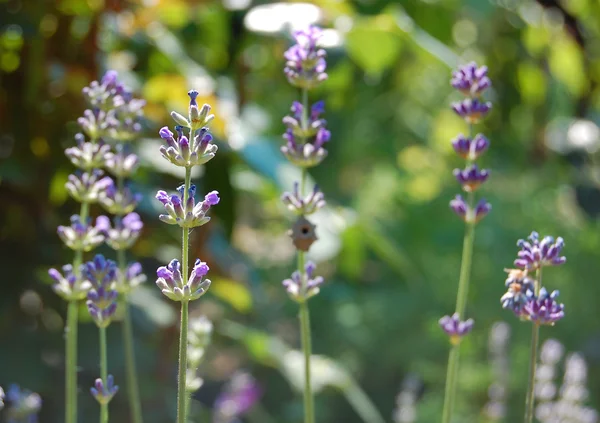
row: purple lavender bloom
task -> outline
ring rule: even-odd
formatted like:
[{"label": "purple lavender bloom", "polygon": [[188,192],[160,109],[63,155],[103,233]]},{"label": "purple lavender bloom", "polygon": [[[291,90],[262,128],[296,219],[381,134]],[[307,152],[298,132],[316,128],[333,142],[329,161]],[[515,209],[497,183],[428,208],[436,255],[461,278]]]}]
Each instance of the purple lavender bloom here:
[{"label": "purple lavender bloom", "polygon": [[529,241],[521,239],[517,242],[517,246],[522,249],[518,253],[518,257],[514,263],[516,267],[531,270],[535,270],[544,266],[551,266],[560,265],[566,262],[566,257],[560,255],[564,245],[563,237],[559,237],[555,240],[552,236],[546,236],[540,241],[538,232],[533,231],[528,238]]},{"label": "purple lavender bloom", "polygon": [[327,78],[325,71],[327,66],[325,58],[326,54],[325,50],[318,48],[318,42],[322,35],[322,29],[311,25],[308,29],[302,31],[298,31],[293,34],[296,43],[285,52],[284,56],[287,62],[284,71],[290,84],[301,88],[310,89],[315,87]]},{"label": "purple lavender bloom", "polygon": [[92,287],[87,294],[87,303],[88,310],[92,318],[98,327],[107,327],[116,311],[118,292],[112,288],[116,282],[117,272],[117,267],[114,261],[105,259],[103,255],[97,254],[93,260],[86,263],[83,267],[83,276],[91,283]]},{"label": "purple lavender bloom", "polygon": [[201,226],[209,222],[210,217],[206,216],[211,207],[219,203],[220,199],[217,191],[212,191],[205,195],[204,201],[195,204],[195,198],[196,189],[195,185],[191,184],[188,193],[187,203],[184,203],[184,195],[185,185],[181,185],[178,189],[180,195],[169,195],[164,191],[161,190],[157,192],[156,197],[165,207],[167,214],[160,214],[159,219],[168,224],[176,224],[183,228],[191,228]]},{"label": "purple lavender bloom", "polygon": [[502,307],[513,311],[517,317],[521,317],[523,312],[524,307],[534,293],[535,285],[535,281],[528,276],[527,272],[520,269],[504,269],[509,273],[505,283],[508,290],[501,298]]},{"label": "purple lavender bloom", "polygon": [[114,226],[111,228],[111,223],[109,218],[105,216],[98,217],[104,227],[105,241],[113,250],[122,250],[129,249],[135,242],[138,238],[143,227],[143,223],[137,213],[133,212],[122,217],[117,215],[114,219]]},{"label": "purple lavender bloom", "polygon": [[262,390],[255,380],[250,374],[243,372],[239,372],[234,375],[215,401],[214,408],[214,418],[213,423],[232,423],[249,411],[259,401],[262,394]]},{"label": "purple lavender bloom", "polygon": [[455,169],[453,173],[458,182],[462,185],[463,190],[467,192],[473,192],[483,183],[488,179],[489,175],[489,171],[485,169],[480,170],[476,164],[472,164],[463,170],[459,169]]},{"label": "purple lavender bloom", "polygon": [[108,375],[107,379],[105,384],[100,377],[96,379],[94,385],[90,390],[93,397],[97,400],[99,404],[104,405],[109,403],[119,389],[118,385],[114,385],[114,379],[112,375]]},{"label": "purple lavender bloom", "polygon": [[147,278],[143,271],[141,264],[137,262],[129,264],[125,272],[124,279],[118,270],[117,275],[117,283],[115,284],[115,288],[118,292],[123,293],[128,293],[136,287],[141,284],[145,282]]},{"label": "purple lavender bloom", "polygon": [[298,166],[307,168],[315,166],[322,162],[327,155],[327,151],[323,148],[324,144],[330,140],[331,132],[321,126],[318,130],[313,140],[305,141],[307,140],[297,140],[290,128],[283,136],[287,143],[280,148],[282,152],[290,162]]},{"label": "purple lavender bloom", "polygon": [[133,192],[133,191],[129,185],[125,185],[119,190],[113,181],[105,190],[100,193],[99,202],[110,214],[121,215],[131,213],[142,199],[142,194]]},{"label": "purple lavender bloom", "polygon": [[481,134],[477,134],[472,140],[466,137],[462,134],[460,134],[452,141],[452,145],[457,154],[464,159],[472,161],[478,158],[489,148],[490,144],[489,140]]},{"label": "purple lavender bloom", "polygon": [[213,139],[207,127],[202,127],[196,132],[191,144],[188,138],[183,133],[183,126],[176,126],[177,138],[165,125],[159,132],[160,136],[168,145],[161,145],[160,152],[164,158],[176,166],[187,167],[204,164],[213,158],[218,150],[218,146],[211,143]]},{"label": "purple lavender bloom", "polygon": [[62,241],[70,248],[74,250],[87,252],[90,251],[99,245],[104,241],[104,236],[103,234],[106,228],[102,219],[96,221],[96,226],[91,226],[91,219],[88,218],[87,222],[82,223],[79,215],[73,215],[71,218],[71,226],[60,226],[57,228],[57,232]]},{"label": "purple lavender bloom", "polygon": [[93,140],[97,140],[106,136],[119,125],[119,123],[114,110],[107,110],[107,111],[95,108],[93,110],[87,109],[84,112],[82,117],[78,118],[77,122],[85,133]]},{"label": "purple lavender bloom", "polygon": [[314,272],[316,268],[316,264],[310,261],[305,264],[305,272],[302,274],[298,271],[293,272],[290,279],[285,279],[282,283],[291,298],[296,302],[301,303],[316,295],[320,292],[320,287],[324,282],[324,278],[320,276],[314,276]]},{"label": "purple lavender bloom", "polygon": [[52,287],[56,293],[67,301],[84,299],[87,295],[88,290],[92,287],[90,282],[77,277],[73,271],[73,266],[69,264],[62,267],[62,273],[56,269],[52,268],[48,270],[49,275],[55,282]]},{"label": "purple lavender bloom", "polygon": [[323,193],[319,190],[317,185],[315,185],[313,191],[304,197],[301,197],[299,191],[299,182],[294,182],[294,189],[292,193],[284,192],[281,198],[282,202],[286,205],[289,210],[294,212],[299,215],[309,215],[324,207],[326,203],[324,197]]},{"label": "purple lavender bloom", "polygon": [[474,319],[468,319],[465,321],[461,321],[458,313],[456,313],[451,316],[446,316],[442,317],[439,321],[440,326],[445,333],[449,336],[452,344],[456,345],[460,342],[462,337],[466,336],[472,330],[474,323]]},{"label": "purple lavender bloom", "polygon": [[325,112],[325,106],[324,101],[319,101],[312,105],[310,113],[306,113],[307,122],[304,129],[302,122],[304,113],[304,107],[300,102],[294,101],[291,108],[292,116],[286,116],[283,118],[283,122],[296,138],[311,138],[316,135],[320,128],[326,128],[326,120],[319,117]]},{"label": "purple lavender bloom", "polygon": [[454,199],[450,201],[450,206],[453,211],[464,221],[468,223],[477,223],[487,215],[491,210],[492,206],[485,199],[481,199],[477,204],[474,209],[475,210],[471,209],[467,203],[461,195],[457,195]]},{"label": "purple lavender bloom", "polygon": [[456,71],[453,72],[451,81],[451,85],[460,92],[469,97],[474,97],[478,96],[489,87],[491,86],[491,82],[487,75],[488,68],[485,66],[478,67],[474,61],[461,67]]},{"label": "purple lavender bloom", "polygon": [[483,102],[476,98],[468,98],[458,102],[452,103],[452,109],[468,123],[473,124],[479,123],[488,114],[492,107],[492,102]]},{"label": "purple lavender bloom", "polygon": [[9,387],[6,393],[6,400],[9,405],[5,411],[6,423],[37,423],[38,421],[37,415],[42,407],[42,399],[38,394],[21,388],[18,385],[14,384]]},{"label": "purple lavender bloom", "polygon": [[104,167],[106,163],[110,150],[110,145],[100,141],[94,143],[90,142],[85,142],[85,138],[83,134],[79,133],[75,137],[78,146],[67,148],[64,153],[68,157],[72,164],[81,169],[88,171],[92,169]]},{"label": "purple lavender bloom", "polygon": [[541,325],[554,325],[556,322],[564,317],[564,304],[556,302],[556,299],[559,295],[559,291],[556,290],[549,294],[546,289],[547,288],[542,287],[537,298],[531,294],[528,301],[523,308],[522,316],[527,319]]},{"label": "purple lavender bloom", "polygon": [[112,285],[116,278],[117,267],[115,262],[111,260],[107,260],[103,255],[97,254],[94,259],[84,264],[83,269],[83,276],[91,283],[94,288],[105,287],[109,287]]},{"label": "purple lavender bloom", "polygon": [[95,169],[89,172],[77,172],[68,176],[68,181],[65,185],[65,187],[69,193],[76,201],[80,202],[93,203],[97,201],[101,193],[114,183],[111,178],[107,176],[103,177],[104,171],[97,169]]},{"label": "purple lavender bloom", "polygon": [[130,176],[137,168],[139,164],[139,160],[138,155],[128,152],[128,147],[122,144],[117,144],[115,147],[116,153],[110,152],[106,153],[105,160],[105,168],[112,174],[117,177],[125,178]]},{"label": "purple lavender bloom", "polygon": [[166,266],[158,267],[157,272],[158,277],[156,284],[165,296],[174,301],[191,301],[200,298],[208,289],[211,283],[210,279],[203,279],[208,272],[209,268],[206,263],[197,259],[188,280],[184,283],[183,277],[180,264],[178,260],[174,259]]}]

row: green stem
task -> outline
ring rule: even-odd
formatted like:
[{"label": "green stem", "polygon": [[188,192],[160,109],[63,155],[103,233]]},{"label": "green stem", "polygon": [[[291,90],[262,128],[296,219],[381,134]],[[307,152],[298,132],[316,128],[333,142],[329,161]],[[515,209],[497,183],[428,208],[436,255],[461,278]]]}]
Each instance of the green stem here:
[{"label": "green stem", "polygon": [[[79,300],[70,300],[68,304],[67,319],[67,324],[65,329],[66,335],[65,343],[66,349],[65,384],[65,403],[66,423],[77,423],[77,373],[78,353],[77,349],[78,329],[78,316]],[[74,255],[73,264],[73,270],[78,279],[81,275],[80,269],[83,262],[83,250],[77,250]],[[79,215],[82,223],[87,220],[89,213],[89,203],[83,202],[80,207],[80,211]]]},{"label": "green stem", "polygon": [[[99,327],[100,351],[100,368],[101,378],[104,384],[107,385],[107,350],[106,331],[106,327]],[[105,402],[101,403],[100,423],[108,423],[108,403]]]},{"label": "green stem", "polygon": [[[186,379],[187,369],[187,347],[188,325],[188,301],[184,299],[181,303],[181,320],[180,329],[179,352],[178,386],[177,409],[177,423],[186,423],[187,399]],[[182,276],[187,283],[188,273],[189,239],[189,228],[183,228],[182,235]],[[185,182],[184,188],[183,203],[186,204],[188,199],[188,193],[191,182],[191,167],[186,167]]]},{"label": "green stem", "polygon": [[[531,343],[530,360],[528,384],[528,389],[526,399],[525,423],[533,423],[535,396],[534,398],[535,388],[535,382],[537,362],[539,343],[539,335],[540,327],[539,323],[535,322],[532,325],[532,336]],[[534,284],[535,296],[538,297],[542,284],[542,275],[541,268],[539,268],[536,273],[536,279]]]}]

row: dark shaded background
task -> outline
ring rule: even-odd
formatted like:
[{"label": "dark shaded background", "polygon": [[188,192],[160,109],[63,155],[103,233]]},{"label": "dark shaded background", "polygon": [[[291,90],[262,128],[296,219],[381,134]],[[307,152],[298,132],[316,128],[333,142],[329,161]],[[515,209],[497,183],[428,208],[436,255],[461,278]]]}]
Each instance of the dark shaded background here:
[{"label": "dark shaded background", "polygon": [[[295,307],[279,283],[293,271],[294,251],[285,233],[291,217],[278,200],[282,189],[290,189],[295,174],[279,153],[281,120],[298,94],[284,81],[282,54],[290,43],[289,24],[301,25],[317,17],[328,32],[329,80],[312,94],[326,101],[329,127],[333,135],[328,159],[311,173],[328,198],[329,209],[317,217],[319,240],[311,252],[327,282],[321,294],[311,301],[315,353],[330,357],[354,379],[389,422],[402,379],[411,372],[423,380],[418,422],[440,421],[448,345],[436,321],[453,310],[459,269],[463,226],[447,207],[458,188],[450,171],[461,164],[451,150],[450,139],[467,128],[447,107],[457,97],[448,84],[452,67],[473,60],[489,65],[494,109],[480,130],[493,141],[484,162],[493,172],[484,192],[494,211],[478,227],[468,314],[476,319],[476,328],[464,345],[458,410],[461,423],[485,421],[481,414],[492,378],[487,356],[487,333],[494,322],[505,319],[512,325],[509,423],[522,417],[530,331],[499,306],[504,289],[504,268],[510,266],[516,253],[515,241],[533,231],[566,238],[567,265],[545,271],[545,286],[560,290],[568,316],[555,327],[542,329],[542,338],[557,337],[571,351],[583,351],[590,367],[591,404],[597,406],[600,391],[599,274],[600,170],[598,166],[600,88],[600,4],[593,0],[550,1],[484,0],[321,0],[313,8],[281,9],[266,1],[236,1],[0,0],[0,385],[16,382],[43,395],[42,423],[60,422],[63,411],[63,328],[66,305],[52,292],[46,269],[69,262],[73,254],[60,243],[55,231],[78,209],[63,187],[72,166],[63,155],[78,129],[75,121],[85,108],[80,89],[111,67],[147,102],[144,137],[135,143],[143,163],[134,183],[146,195],[139,210],[146,225],[143,236],[131,252],[143,264],[150,281],[134,295],[134,321],[145,418],[150,423],[174,420],[178,309],[159,294],[153,283],[154,269],[177,255],[179,231],[157,222],[156,189],[174,189],[182,179],[158,153],[157,128],[171,124],[169,110],[185,111],[188,88],[199,89],[218,117],[212,128],[220,144],[219,155],[194,179],[201,192],[218,189],[223,197],[210,224],[192,233],[194,255],[210,263],[213,285],[208,295],[192,305],[193,315],[206,314],[215,321],[216,333],[201,373],[207,380],[197,397],[207,413],[222,385],[237,368],[249,369],[264,389],[259,421],[300,422],[302,401],[293,391],[277,339],[293,347],[299,346]],[[318,421],[359,423],[356,386],[334,371],[323,373],[325,387],[317,399]],[[79,387],[82,419],[96,419],[97,406],[86,391],[97,376],[97,331],[82,308]],[[124,375],[119,323],[109,327],[109,367],[123,385]],[[112,422],[128,422],[124,389],[111,404]]]}]

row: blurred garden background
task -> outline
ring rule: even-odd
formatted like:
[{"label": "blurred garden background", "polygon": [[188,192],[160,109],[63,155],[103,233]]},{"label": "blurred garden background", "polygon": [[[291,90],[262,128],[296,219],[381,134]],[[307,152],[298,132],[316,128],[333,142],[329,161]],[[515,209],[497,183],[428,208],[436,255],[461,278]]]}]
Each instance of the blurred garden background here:
[{"label": "blurred garden background", "polygon": [[[133,183],[145,196],[138,210],[145,224],[144,233],[131,252],[142,264],[149,281],[131,297],[144,416],[148,423],[172,422],[175,408],[178,309],[155,287],[155,269],[178,254],[180,232],[159,222],[155,190],[176,187],[184,177],[159,155],[158,128],[172,124],[169,111],[186,112],[189,88],[200,91],[199,103],[210,103],[217,118],[212,127],[220,153],[192,179],[202,193],[216,188],[223,199],[212,211],[212,223],[191,232],[192,255],[210,263],[212,285],[208,294],[191,306],[191,316],[207,315],[215,324],[214,338],[199,373],[206,381],[194,399],[195,421],[210,421],[210,409],[233,375],[242,370],[252,375],[261,390],[260,401],[240,422],[294,423],[302,420],[302,399],[294,388],[302,368],[293,350],[299,347],[297,308],[281,285],[295,267],[295,251],[287,232],[293,218],[278,199],[300,174],[279,153],[284,116],[299,93],[285,81],[283,52],[291,44],[290,31],[314,23],[327,29],[323,41],[328,53],[328,80],[311,93],[311,100],[325,99],[331,139],[327,160],[309,174],[326,195],[328,207],[315,216],[319,240],[309,251],[326,281],[321,294],[311,300],[314,353],[320,355],[316,384],[318,422],[375,423],[392,420],[398,393],[407,380],[416,393],[418,423],[440,422],[449,341],[437,321],[454,310],[464,226],[447,205],[459,190],[451,169],[462,166],[449,141],[467,128],[448,106],[460,97],[449,85],[452,68],[473,60],[488,66],[494,107],[488,119],[477,128],[493,142],[482,163],[492,171],[483,193],[494,209],[477,228],[468,315],[476,320],[474,331],[463,343],[456,422],[520,421],[523,411],[531,328],[500,307],[506,273],[516,255],[516,241],[533,231],[565,238],[567,265],[545,270],[544,285],[561,291],[567,318],[541,332],[542,339],[557,338],[570,351],[582,351],[589,365],[590,406],[600,407],[600,161],[600,3],[593,0],[321,0],[308,3],[243,0],[0,0],[0,386],[17,383],[40,394],[43,400],[41,423],[59,423],[63,417],[65,303],[52,291],[47,270],[71,261],[73,253],[61,244],[55,230],[79,209],[63,186],[73,169],[63,153],[79,130],[76,121],[86,107],[80,90],[111,68],[146,103],[143,135],[133,143],[143,162]],[[496,421],[485,412],[489,388],[495,377],[487,345],[491,327],[500,320],[509,323],[507,415]],[[97,404],[87,391],[98,374],[97,331],[82,305],[79,354],[80,422],[97,418]],[[119,323],[109,327],[109,368],[124,389],[123,357]],[[129,422],[125,388],[111,403],[112,422]]]}]

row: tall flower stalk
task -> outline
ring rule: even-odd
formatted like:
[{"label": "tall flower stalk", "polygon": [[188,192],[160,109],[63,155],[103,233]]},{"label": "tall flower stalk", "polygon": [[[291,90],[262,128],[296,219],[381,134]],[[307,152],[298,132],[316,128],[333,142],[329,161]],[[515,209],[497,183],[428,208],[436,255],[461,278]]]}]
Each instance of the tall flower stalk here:
[{"label": "tall flower stalk", "polygon": [[491,209],[491,205],[483,199],[476,203],[475,192],[488,178],[489,171],[478,167],[475,162],[489,147],[489,142],[486,137],[480,134],[473,136],[473,125],[479,123],[491,109],[491,103],[483,101],[481,96],[491,84],[485,67],[479,67],[473,62],[454,71],[450,84],[467,98],[452,104],[452,109],[465,120],[469,128],[467,137],[461,134],[452,141],[454,151],[466,161],[465,169],[454,169],[454,175],[467,197],[466,201],[460,194],[450,202],[451,209],[465,222],[465,231],[455,313],[451,316],[444,316],[440,321],[443,330],[449,335],[452,345],[449,355],[442,423],[451,423],[456,392],[461,338],[472,330],[473,319],[464,320],[469,289],[475,230],[475,226]]},{"label": "tall flower stalk", "polygon": [[518,241],[517,245],[520,249],[517,258],[514,262],[515,269],[506,269],[508,276],[505,283],[508,290],[501,298],[502,308],[511,309],[520,320],[532,322],[532,329],[528,386],[525,409],[525,423],[533,422],[535,406],[535,388],[537,359],[538,355],[540,325],[553,325],[564,316],[564,305],[555,301],[560,293],[556,290],[550,293],[542,284],[542,267],[561,265],[566,262],[566,257],[560,255],[564,245],[564,241],[560,236],[555,240],[552,236],[547,236],[540,239],[538,232],[532,232],[527,240],[522,239]]},{"label": "tall flower stalk", "polygon": [[[196,101],[199,92],[193,90],[188,93],[190,99],[188,119],[175,111],[170,114],[177,124],[175,128],[176,136],[166,127],[161,128],[159,135],[167,143],[159,148],[162,156],[171,163],[185,169],[185,182],[177,189],[178,194],[169,195],[164,191],[158,191],[156,197],[165,207],[166,214],[159,215],[159,219],[165,223],[182,227],[182,246],[181,263],[175,258],[167,265],[157,269],[157,285],[167,298],[181,303],[181,313],[179,347],[177,412],[177,423],[185,423],[188,400],[186,378],[188,367],[188,303],[201,297],[209,288],[211,281],[203,277],[210,271],[206,263],[197,258],[190,275],[188,262],[189,254],[189,235],[191,229],[206,224],[210,219],[207,214],[211,207],[220,201],[217,191],[212,191],[205,196],[203,201],[196,204],[195,199],[196,187],[191,182],[191,170],[195,166],[204,164],[214,157],[218,147],[211,143],[212,139],[207,126],[214,117],[210,112],[210,106],[206,104],[200,109]],[[184,135],[184,131],[188,131],[188,136]]]},{"label": "tall flower stalk", "polygon": [[[111,87],[113,94],[108,96],[103,102],[109,101],[116,105],[115,124],[109,132],[113,148],[106,156],[105,169],[114,176],[114,180],[100,196],[100,203],[108,212],[114,215],[112,225],[108,218],[102,217],[105,229],[106,243],[116,251],[117,273],[115,288],[119,294],[119,302],[123,317],[123,328],[122,332],[124,349],[128,397],[132,423],[143,423],[134,349],[132,321],[131,322],[129,299],[131,293],[138,285],[146,280],[139,262],[128,263],[126,253],[133,245],[142,231],[143,224],[138,214],[134,210],[142,196],[134,192],[127,181],[135,172],[139,163],[137,155],[131,153],[130,142],[136,138],[141,130],[140,120],[145,101],[133,98],[132,93],[118,80],[116,71],[108,71],[103,78],[104,83]],[[93,99],[101,99],[106,95],[106,91],[95,85],[86,91]]]},{"label": "tall flower stalk", "polygon": [[300,90],[301,102],[294,101],[291,108],[291,115],[284,118],[283,122],[287,127],[284,137],[286,145],[281,147],[282,152],[288,160],[302,169],[301,180],[295,183],[293,193],[283,193],[282,200],[287,207],[298,216],[290,232],[294,244],[298,251],[297,258],[297,270],[292,275],[291,279],[286,279],[283,283],[292,299],[299,304],[299,314],[302,348],[304,355],[304,423],[314,423],[315,417],[310,367],[311,348],[311,335],[308,299],[317,294],[323,281],[322,277],[314,276],[315,264],[305,259],[305,254],[316,239],[315,226],[306,217],[325,205],[324,197],[316,185],[310,193],[305,193],[306,186],[307,169],[318,165],[327,155],[324,145],[329,141],[331,133],[326,129],[326,121],[320,117],[324,112],[324,101],[309,104],[309,92],[327,78],[325,57],[327,53],[318,46],[322,33],[321,29],[313,26],[293,34],[296,43],[285,52],[286,65],[284,71],[289,82]]}]

